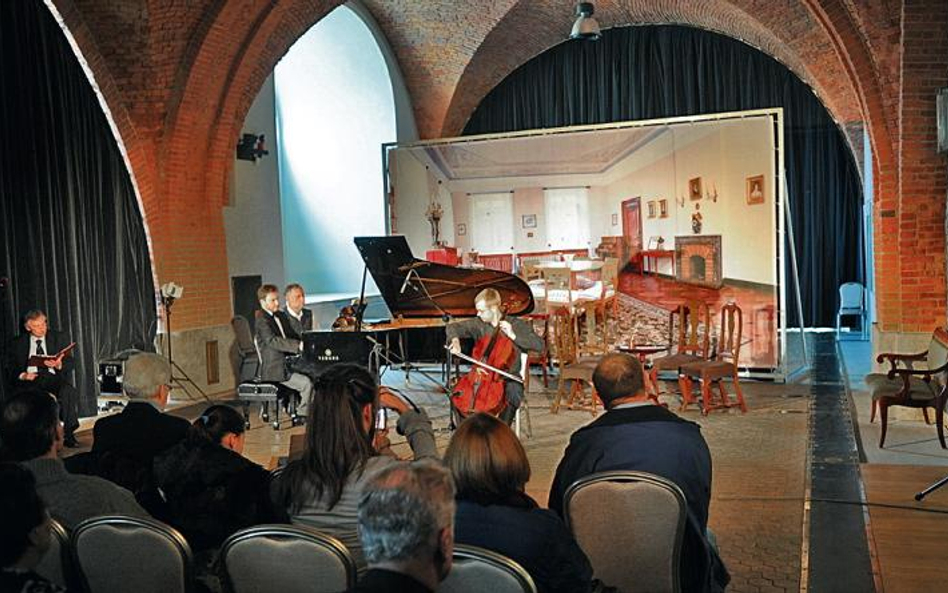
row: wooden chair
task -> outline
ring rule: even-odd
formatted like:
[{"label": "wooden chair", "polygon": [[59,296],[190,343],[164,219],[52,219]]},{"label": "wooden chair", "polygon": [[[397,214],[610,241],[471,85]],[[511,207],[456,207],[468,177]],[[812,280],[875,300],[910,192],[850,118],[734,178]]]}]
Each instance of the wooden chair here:
[{"label": "wooden chair", "polygon": [[[576,328],[574,315],[566,308],[560,308],[552,313],[552,327],[554,335],[555,355],[559,371],[559,380],[557,392],[554,402],[551,407],[551,413],[557,413],[561,403],[567,381],[572,381],[570,392],[567,402],[567,407],[572,410],[574,402],[579,399],[581,408],[589,410],[595,416],[598,397],[592,384],[592,375],[599,361],[599,357],[580,357],[577,345]],[[588,383],[591,388],[590,396],[587,400],[583,384]]]},{"label": "wooden chair", "polygon": [[[677,343],[677,351],[673,354],[653,359],[650,377],[653,386],[658,390],[658,373],[663,370],[674,370],[677,374],[682,365],[706,360],[709,353],[709,345],[711,330],[710,310],[707,304],[692,300],[680,306],[669,315],[669,337],[670,343]],[[678,320],[677,329],[677,340],[675,340],[675,322],[676,316]]]},{"label": "wooden chair", "polygon": [[613,319],[618,317],[618,306],[619,262],[618,258],[610,257],[606,257],[601,272],[601,278],[603,289],[602,296],[605,307],[611,307]]},{"label": "wooden chair", "polygon": [[542,329],[539,335],[543,340],[544,345],[542,350],[538,353],[528,353],[526,363],[528,371],[525,376],[524,387],[525,392],[529,391],[530,376],[529,369],[530,365],[540,365],[542,370],[543,384],[545,389],[549,387],[548,377],[548,373],[551,361],[549,339],[550,331],[550,325],[549,314],[545,312],[545,306],[544,311],[540,312],[535,311],[530,314],[522,316],[523,319],[533,324],[535,330],[537,325],[541,325]]},{"label": "wooden chair", "polygon": [[565,307],[572,308],[576,302],[575,287],[573,284],[573,277],[570,269],[566,268],[548,268],[543,270],[544,290],[544,299],[548,308],[561,307]]},{"label": "wooden chair", "polygon": [[521,264],[521,277],[526,281],[536,280],[542,278],[542,270],[536,265],[540,262],[534,261],[526,261]]},{"label": "wooden chair", "polygon": [[[866,381],[872,396],[872,404],[870,422],[874,421],[877,407],[880,413],[882,425],[879,447],[883,448],[887,431],[888,407],[893,406],[902,406],[922,409],[926,423],[930,423],[927,408],[935,409],[937,433],[941,447],[946,448],[944,433],[944,414],[948,392],[945,374],[948,369],[948,331],[944,328],[937,328],[933,333],[927,350],[913,354],[882,353],[876,358],[879,364],[889,361],[890,369],[886,374],[878,373],[867,375]],[[919,363],[924,368],[915,368],[915,363]]]},{"label": "wooden chair", "polygon": [[[679,373],[679,383],[683,397],[682,410],[690,403],[695,401],[692,390],[693,377],[700,380],[702,414],[706,415],[710,410],[738,405],[742,412],[746,412],[746,406],[738,379],[738,365],[743,327],[742,311],[736,303],[731,302],[722,307],[720,315],[720,330],[717,355],[711,360],[688,363],[681,366]],[[728,377],[732,380],[737,400],[736,404],[730,403],[722,379]],[[712,383],[717,383],[721,401],[714,404],[711,389]]]}]

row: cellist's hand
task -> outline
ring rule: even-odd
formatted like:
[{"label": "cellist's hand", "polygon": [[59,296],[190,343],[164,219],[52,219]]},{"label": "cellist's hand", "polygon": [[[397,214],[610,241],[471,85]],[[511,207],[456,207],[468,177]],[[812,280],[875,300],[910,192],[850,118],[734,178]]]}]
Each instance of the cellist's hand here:
[{"label": "cellist's hand", "polygon": [[516,340],[516,335],[514,331],[510,322],[506,320],[501,320],[498,325],[503,332],[512,340]]},{"label": "cellist's hand", "polygon": [[461,353],[461,348],[459,339],[455,337],[451,341],[449,347],[450,352],[455,355]]}]

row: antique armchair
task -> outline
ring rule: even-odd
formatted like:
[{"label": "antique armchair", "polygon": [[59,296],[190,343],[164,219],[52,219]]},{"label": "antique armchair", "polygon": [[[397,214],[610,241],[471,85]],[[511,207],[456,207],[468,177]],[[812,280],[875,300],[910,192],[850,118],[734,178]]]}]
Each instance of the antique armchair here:
[{"label": "antique armchair", "polygon": [[712,329],[709,308],[707,304],[696,301],[689,301],[671,312],[669,319],[669,334],[670,342],[675,342],[675,318],[678,317],[677,332],[677,348],[676,353],[653,359],[650,374],[651,382],[657,392],[659,388],[658,373],[663,370],[673,370],[677,373],[682,365],[706,360],[709,353],[709,342]]},{"label": "antique armchair", "polygon": [[[731,407],[735,405],[739,406],[742,412],[747,412],[738,377],[738,366],[743,326],[742,311],[736,303],[731,302],[722,307],[720,315],[720,333],[717,345],[717,354],[710,360],[682,364],[679,373],[679,383],[683,396],[682,408],[695,401],[692,390],[693,378],[700,380],[702,414],[706,415],[712,409]],[[730,402],[722,380],[729,377],[733,384],[737,403]],[[721,398],[718,403],[714,403],[711,386],[715,382]]]},{"label": "antique armchair", "polygon": [[887,373],[874,373],[866,376],[866,381],[872,396],[870,423],[874,421],[877,409],[881,418],[881,433],[879,448],[883,448],[887,430],[888,410],[889,406],[902,406],[922,409],[926,423],[930,423],[927,411],[929,407],[935,409],[937,433],[941,447],[946,448],[944,433],[944,413],[946,402],[946,387],[945,374],[948,369],[948,331],[944,328],[937,328],[933,333],[927,350],[913,354],[883,353],[877,356],[877,363],[889,362],[889,369]]}]

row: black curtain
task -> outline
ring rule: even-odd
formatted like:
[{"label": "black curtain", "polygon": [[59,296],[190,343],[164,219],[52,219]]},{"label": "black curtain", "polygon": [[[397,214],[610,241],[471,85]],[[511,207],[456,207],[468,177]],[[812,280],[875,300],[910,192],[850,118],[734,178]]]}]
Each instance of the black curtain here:
[{"label": "black curtain", "polygon": [[[863,189],[852,153],[841,132],[811,89],[787,68],[764,53],[726,36],[683,26],[638,26],[606,30],[598,43],[568,41],[541,54],[514,71],[485,97],[467,124],[463,134],[478,134],[779,107],[784,107],[785,160],[799,268],[802,308],[806,326],[835,326],[838,286],[847,281],[865,282],[861,214]],[[787,265],[788,320],[797,325],[796,303],[789,277],[792,269]]]},{"label": "black curtain", "polygon": [[151,265],[142,217],[126,166],[101,107],[62,30],[43,3],[33,0],[5,0],[0,3],[0,137],[4,142],[0,154],[0,275],[6,280],[0,293],[2,344],[22,331],[22,315],[32,307],[47,311],[51,328],[66,331],[77,344],[75,381],[80,393],[80,414],[95,413],[97,361],[129,347],[144,348],[153,343],[156,311]]}]

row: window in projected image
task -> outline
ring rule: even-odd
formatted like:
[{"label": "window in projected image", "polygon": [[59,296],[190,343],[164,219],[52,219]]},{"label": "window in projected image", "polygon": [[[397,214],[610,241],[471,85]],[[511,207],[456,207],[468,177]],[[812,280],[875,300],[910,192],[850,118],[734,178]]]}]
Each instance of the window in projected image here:
[{"label": "window in projected image", "polygon": [[285,277],[303,284],[309,293],[358,294],[363,265],[352,240],[353,236],[385,234],[380,145],[397,139],[392,84],[381,52],[366,24],[350,8],[338,7],[303,35],[275,68],[275,81]]},{"label": "window in projected image", "polygon": [[547,237],[550,248],[555,249],[573,249],[587,247],[589,239],[588,202],[588,192],[586,188],[565,188],[561,189],[544,189],[544,196],[545,217],[548,231]]},{"label": "window in projected image", "polygon": [[513,216],[512,195],[509,191],[501,193],[492,193],[478,194],[471,196],[471,202],[473,239],[472,248],[484,254],[507,253],[513,244]]}]

